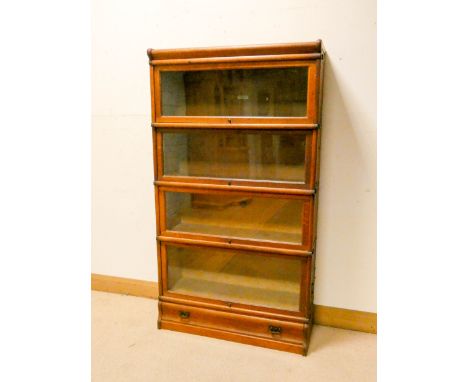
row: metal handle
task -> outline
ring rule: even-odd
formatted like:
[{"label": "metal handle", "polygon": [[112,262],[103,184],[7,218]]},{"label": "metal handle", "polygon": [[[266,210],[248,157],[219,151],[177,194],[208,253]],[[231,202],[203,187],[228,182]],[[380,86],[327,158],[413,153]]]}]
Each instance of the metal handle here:
[{"label": "metal handle", "polygon": [[186,319],[190,317],[190,312],[184,311],[180,311],[179,314],[180,318]]},{"label": "metal handle", "polygon": [[281,334],[282,329],[281,328],[281,327],[274,326],[270,325],[269,328],[270,333],[274,335],[277,335]]}]

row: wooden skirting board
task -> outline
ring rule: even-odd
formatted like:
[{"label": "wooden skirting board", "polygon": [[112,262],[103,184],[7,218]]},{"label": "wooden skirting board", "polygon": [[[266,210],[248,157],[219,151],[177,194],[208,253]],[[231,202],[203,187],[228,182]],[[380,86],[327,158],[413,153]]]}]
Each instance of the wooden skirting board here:
[{"label": "wooden skirting board", "polygon": [[[315,305],[315,312],[314,323],[320,325],[371,333],[377,333],[377,314],[373,313],[346,309]],[[96,274],[91,274],[91,289],[97,291],[101,291],[149,298],[156,299],[158,295],[158,289],[157,282],[154,282],[118,277]]]}]

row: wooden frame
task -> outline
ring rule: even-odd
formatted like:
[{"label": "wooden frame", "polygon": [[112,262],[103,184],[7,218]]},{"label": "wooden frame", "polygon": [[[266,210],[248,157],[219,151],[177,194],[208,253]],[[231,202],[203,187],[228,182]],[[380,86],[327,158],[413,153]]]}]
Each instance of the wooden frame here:
[{"label": "wooden frame", "polygon": [[[309,196],[280,193],[267,193],[263,191],[256,190],[252,192],[230,190],[226,191],[211,190],[209,189],[174,186],[161,186],[154,192],[158,193],[158,203],[160,216],[159,220],[160,234],[165,237],[186,238],[196,240],[201,240],[225,243],[230,245],[234,244],[244,245],[248,248],[252,246],[267,248],[270,247],[292,249],[306,250],[311,247],[313,238],[312,214],[314,205]],[[303,201],[302,216],[302,238],[301,243],[293,243],[282,241],[263,240],[250,238],[229,236],[222,236],[210,234],[198,233],[192,233],[168,229],[166,219],[166,203],[165,192],[190,193],[216,195],[225,195],[248,196],[260,198],[271,198]]]},{"label": "wooden frame", "polygon": [[[174,183],[185,185],[191,184],[195,185],[209,185],[229,186],[229,188],[225,188],[218,187],[218,189],[233,189],[251,191],[255,192],[261,187],[264,192],[282,193],[289,194],[300,194],[309,195],[313,194],[316,168],[311,164],[316,162],[317,153],[315,149],[317,145],[317,139],[319,132],[317,129],[309,130],[273,130],[282,134],[287,134],[298,132],[305,135],[304,181],[305,182],[295,181],[273,180],[249,179],[226,178],[214,177],[201,177],[168,175],[164,174],[164,134],[178,132],[185,132],[188,128],[184,129],[178,128],[170,129],[153,127],[153,131],[156,141],[154,144],[157,148],[157,159],[155,162],[155,176],[158,185],[168,185]],[[242,130],[261,134],[261,130],[243,128]],[[211,130],[197,128],[197,131],[209,131]],[[213,129],[213,133],[224,130]]]},{"label": "wooden frame", "polygon": [[316,95],[317,82],[319,77],[317,73],[319,69],[315,61],[277,61],[279,62],[262,61],[246,63],[237,57],[237,62],[227,63],[214,61],[208,64],[190,64],[165,65],[159,66],[153,65],[151,69],[154,83],[152,84],[155,94],[161,94],[161,87],[160,72],[165,71],[205,71],[216,70],[268,68],[279,68],[302,67],[308,68],[307,97],[306,115],[303,117],[261,117],[257,116],[253,117],[235,116],[171,116],[162,114],[162,97],[158,97],[158,99],[155,103],[155,119],[153,122],[158,126],[169,127],[196,124],[208,127],[216,123],[218,127],[233,128],[248,128],[254,126],[261,126],[265,125],[272,126],[279,125],[283,129],[298,127],[289,127],[290,124],[295,125],[302,125],[306,128],[312,128],[317,127],[317,119],[318,113]]},{"label": "wooden frame", "polygon": [[[198,334],[303,354],[307,354],[310,333],[313,322],[313,300],[315,265],[315,254],[319,165],[321,97],[323,77],[323,53],[320,41],[308,43],[237,47],[227,47],[171,50],[147,50],[150,61],[150,81],[152,101],[152,123],[155,197],[157,226],[159,307],[158,327]],[[302,117],[218,116],[190,116],[162,115],[162,105],[160,73],[166,71],[194,71],[292,67],[307,67],[307,94],[306,115]],[[295,181],[184,176],[164,174],[164,134],[172,132],[188,132],[194,129],[216,132],[226,130],[242,130],[262,134],[267,131],[286,134],[298,132],[305,135],[304,181]],[[188,294],[181,294],[168,290],[168,261],[167,246],[204,249],[214,248],[226,253],[242,255],[242,253],[300,261],[300,298],[298,311],[221,300]],[[166,218],[166,192],[182,192],[194,195],[217,195],[229,198],[253,197],[297,200],[303,201],[302,214],[302,239],[301,243],[245,237],[236,237],[225,234],[211,234],[167,229]]]},{"label": "wooden frame", "polygon": [[[242,303],[218,300],[193,295],[176,293],[168,290],[167,282],[168,278],[167,249],[167,245],[178,247],[201,248],[199,245],[177,244],[167,242],[160,245],[162,272],[162,294],[164,298],[168,297],[174,299],[179,299],[179,301],[190,301],[211,304],[212,306],[227,307],[232,311],[241,310],[245,312],[247,311],[266,312],[281,315],[284,319],[300,317],[304,318],[308,317],[308,307],[307,303],[308,285],[307,280],[303,277],[301,277],[299,310],[288,310]],[[306,257],[302,256],[294,256],[296,260],[301,262],[301,270],[302,274],[308,273],[310,266],[310,260],[311,256]],[[284,258],[282,255],[254,251],[242,250],[251,253],[256,256],[262,256]],[[226,251],[238,254],[238,250],[228,249]]]}]

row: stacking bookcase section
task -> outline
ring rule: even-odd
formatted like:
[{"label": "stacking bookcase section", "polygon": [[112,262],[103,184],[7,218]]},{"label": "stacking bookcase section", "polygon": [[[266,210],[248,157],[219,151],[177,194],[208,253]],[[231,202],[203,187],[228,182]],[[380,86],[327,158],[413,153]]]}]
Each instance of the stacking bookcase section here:
[{"label": "stacking bookcase section", "polygon": [[269,308],[279,311],[301,312],[306,314],[305,297],[306,290],[301,289],[302,275],[306,270],[308,257],[302,256],[285,256],[277,255],[273,256],[266,253],[219,248],[193,246],[165,243],[161,249],[164,279],[163,284],[164,295],[182,298],[192,297],[204,301],[214,303],[218,301],[222,304],[228,306],[238,305],[255,307],[256,309]]},{"label": "stacking bookcase section", "polygon": [[306,43],[239,47],[166,50],[149,50],[151,82],[154,173],[158,247],[159,305],[158,327],[298,353],[306,355],[313,321],[313,289],[316,233],[323,55],[320,41]]},{"label": "stacking bookcase section", "polygon": [[279,189],[309,190],[313,188],[317,152],[312,149],[317,146],[318,130],[294,130],[286,129],[262,130],[246,128],[226,129],[214,128],[207,125],[207,128],[167,128],[155,129],[155,146],[159,148],[155,170],[157,179],[163,182],[194,183],[236,186],[268,187]]}]

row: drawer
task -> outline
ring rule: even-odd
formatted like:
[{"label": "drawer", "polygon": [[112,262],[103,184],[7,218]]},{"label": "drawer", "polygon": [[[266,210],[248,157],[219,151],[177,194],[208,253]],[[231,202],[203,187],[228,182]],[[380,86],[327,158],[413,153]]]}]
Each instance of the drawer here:
[{"label": "drawer", "polygon": [[304,344],[305,324],[291,322],[244,315],[189,306],[164,302],[160,302],[161,306],[161,319],[164,328],[164,322],[168,322],[177,323],[221,331],[229,333],[233,333],[284,342],[300,344]]}]

